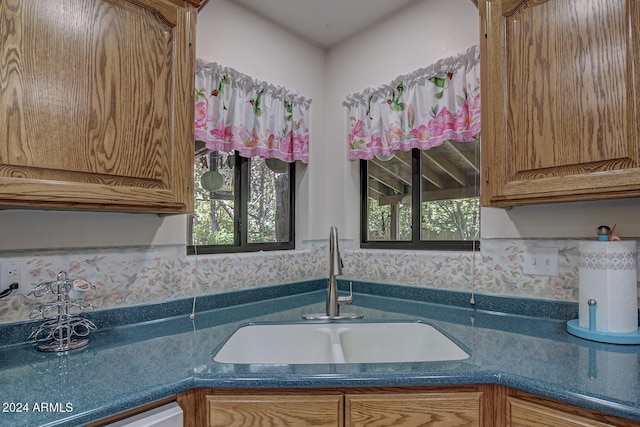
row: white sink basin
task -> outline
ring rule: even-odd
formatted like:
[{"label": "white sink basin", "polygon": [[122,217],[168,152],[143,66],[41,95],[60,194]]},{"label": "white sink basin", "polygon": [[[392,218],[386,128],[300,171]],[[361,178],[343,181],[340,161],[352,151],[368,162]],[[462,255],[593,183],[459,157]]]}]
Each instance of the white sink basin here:
[{"label": "white sink basin", "polygon": [[223,363],[246,364],[310,364],[410,362],[448,361],[465,359],[470,356],[455,343],[431,325],[419,322],[347,323],[332,323],[251,324],[240,328],[227,340],[214,357],[215,361]]}]

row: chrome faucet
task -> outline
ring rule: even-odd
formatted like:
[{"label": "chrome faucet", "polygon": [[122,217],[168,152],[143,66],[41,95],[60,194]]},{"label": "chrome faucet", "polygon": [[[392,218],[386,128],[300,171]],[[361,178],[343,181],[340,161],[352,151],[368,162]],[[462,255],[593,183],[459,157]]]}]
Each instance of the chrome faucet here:
[{"label": "chrome faucet", "polygon": [[343,274],[342,270],[343,266],[342,260],[340,254],[338,236],[338,231],[336,226],[332,226],[330,230],[329,243],[329,278],[326,305],[326,310],[325,314],[316,314],[304,315],[303,318],[308,319],[326,319],[333,320],[362,318],[364,315],[360,313],[350,313],[340,314],[340,305],[351,305],[353,300],[352,286],[350,282],[350,292],[349,296],[338,296],[338,290],[336,277]]}]

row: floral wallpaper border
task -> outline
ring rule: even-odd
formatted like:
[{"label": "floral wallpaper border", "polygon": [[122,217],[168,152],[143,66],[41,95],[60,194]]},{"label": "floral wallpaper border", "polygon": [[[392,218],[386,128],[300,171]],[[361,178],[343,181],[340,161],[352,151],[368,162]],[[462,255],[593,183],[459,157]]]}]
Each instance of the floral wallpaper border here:
[{"label": "floral wallpaper border", "polygon": [[[376,250],[356,250],[349,252],[345,258],[345,271],[349,271],[349,278],[392,284],[405,285],[457,291],[474,292],[485,294],[573,302],[578,302],[578,272],[579,254],[577,241],[523,240],[483,240],[480,253],[449,251],[440,252]],[[524,275],[524,252],[526,247],[549,247],[558,248],[559,256],[559,276],[532,276]]]},{"label": "floral wallpaper border", "polygon": [[[115,248],[90,248],[67,250],[0,252],[0,261],[17,261],[26,263],[30,286],[55,279],[59,271],[66,270],[71,278],[83,278],[93,283],[97,289],[87,292],[85,298],[101,310],[187,298],[197,295],[212,295],[236,290],[291,283],[327,277],[328,241],[308,241],[301,250],[214,255],[187,256],[184,247],[179,245]],[[494,295],[572,302],[578,302],[578,272],[579,256],[577,240],[532,240],[493,239],[482,241],[480,253],[443,251],[359,250],[351,240],[341,242],[345,279],[469,292]],[[559,249],[559,276],[528,276],[523,274],[524,250],[528,247],[554,247]],[[0,324],[29,320],[29,312],[42,301],[26,295],[28,289],[21,288],[19,293],[0,300]]]}]

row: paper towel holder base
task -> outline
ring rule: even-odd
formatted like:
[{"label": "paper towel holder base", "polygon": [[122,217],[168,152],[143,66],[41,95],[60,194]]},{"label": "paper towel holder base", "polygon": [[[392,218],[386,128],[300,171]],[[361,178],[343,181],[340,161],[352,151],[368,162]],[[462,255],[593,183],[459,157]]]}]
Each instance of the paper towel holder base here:
[{"label": "paper towel holder base", "polygon": [[592,331],[587,328],[580,327],[578,319],[574,319],[567,322],[567,332],[581,338],[593,341],[615,344],[625,344],[629,345],[640,344],[640,328],[634,332],[624,333],[602,332]]}]

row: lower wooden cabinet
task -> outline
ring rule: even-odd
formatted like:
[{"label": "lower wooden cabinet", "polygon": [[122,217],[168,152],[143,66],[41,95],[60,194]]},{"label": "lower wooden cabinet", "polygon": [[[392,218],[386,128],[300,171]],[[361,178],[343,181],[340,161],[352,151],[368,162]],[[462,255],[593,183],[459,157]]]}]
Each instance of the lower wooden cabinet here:
[{"label": "lower wooden cabinet", "polygon": [[207,395],[207,426],[212,427],[280,426],[315,427],[343,427],[343,396],[338,394],[328,395],[289,395]]},{"label": "lower wooden cabinet", "polygon": [[430,390],[366,389],[318,390],[314,392],[307,390],[254,390],[250,391],[194,390],[178,395],[178,402],[185,412],[185,427],[253,427],[257,426],[334,427],[391,427],[395,426],[410,427],[427,426],[432,427],[481,426],[492,427],[491,423],[485,421],[485,408],[484,393],[475,386],[465,386],[446,391],[440,389]]},{"label": "lower wooden cabinet", "polygon": [[601,427],[613,425],[589,419],[582,416],[569,413],[558,410],[542,405],[515,398],[507,397],[507,425],[510,427]]},{"label": "lower wooden cabinet", "polygon": [[459,393],[405,393],[391,394],[387,393],[373,394],[345,394],[346,405],[345,418],[345,425],[349,427],[400,426],[412,427],[427,426],[435,427],[483,426],[483,392],[461,392]]},{"label": "lower wooden cabinet", "polygon": [[627,427],[640,427],[640,422],[629,420],[581,407],[574,406],[504,387],[500,387],[503,397],[498,400],[501,407],[500,414],[504,414],[504,419],[496,424],[500,426],[515,427],[600,427],[606,426]]},{"label": "lower wooden cabinet", "polygon": [[177,395],[176,400],[185,412],[184,427],[307,427],[454,427],[458,426],[503,427],[595,427],[609,426],[626,427],[640,427],[640,422],[633,421],[562,403],[498,385],[469,385],[463,386],[310,389],[262,389],[244,390],[196,389]]}]

